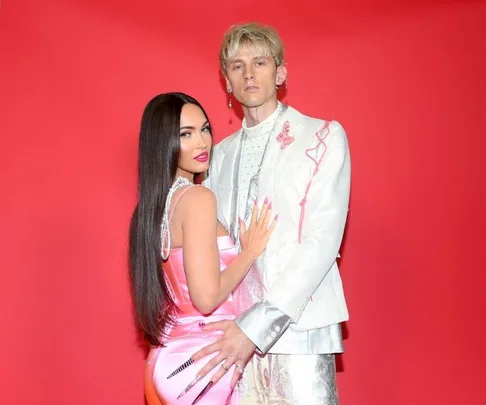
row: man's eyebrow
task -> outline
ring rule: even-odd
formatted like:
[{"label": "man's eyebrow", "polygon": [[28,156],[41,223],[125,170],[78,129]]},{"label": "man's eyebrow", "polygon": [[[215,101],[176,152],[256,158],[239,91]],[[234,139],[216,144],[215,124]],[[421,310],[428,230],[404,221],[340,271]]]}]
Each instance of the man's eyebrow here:
[{"label": "man's eyebrow", "polygon": [[[251,58],[252,60],[259,59],[265,59],[270,58],[270,56],[260,55],[259,56],[255,56]],[[242,63],[245,61],[241,59],[233,59],[228,61],[230,62],[229,63]]]}]

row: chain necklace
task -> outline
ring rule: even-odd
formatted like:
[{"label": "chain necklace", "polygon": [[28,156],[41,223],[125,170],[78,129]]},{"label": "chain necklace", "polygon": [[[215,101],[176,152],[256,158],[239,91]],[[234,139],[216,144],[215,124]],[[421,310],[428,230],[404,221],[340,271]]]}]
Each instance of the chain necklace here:
[{"label": "chain necklace", "polygon": [[177,177],[170,189],[166,201],[163,216],[161,227],[161,242],[162,248],[161,255],[163,260],[167,260],[169,256],[170,251],[171,247],[170,237],[169,214],[170,206],[173,195],[178,188],[189,185],[194,184],[185,177]]}]

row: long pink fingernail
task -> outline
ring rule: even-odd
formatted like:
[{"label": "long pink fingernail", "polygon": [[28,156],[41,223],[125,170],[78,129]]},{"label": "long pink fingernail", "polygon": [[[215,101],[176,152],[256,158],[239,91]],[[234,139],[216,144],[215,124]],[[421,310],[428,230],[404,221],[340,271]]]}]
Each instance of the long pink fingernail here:
[{"label": "long pink fingernail", "polygon": [[178,396],[177,399],[179,399],[185,395],[191,388],[199,382],[202,378],[201,376],[197,375],[195,379],[191,382],[189,384]]},{"label": "long pink fingernail", "polygon": [[265,198],[264,203],[265,204],[269,203],[268,202],[268,198]]},{"label": "long pink fingernail", "polygon": [[191,405],[193,405],[197,403],[206,393],[209,389],[214,383],[213,381],[210,381],[203,389],[194,400]]},{"label": "long pink fingernail", "polygon": [[278,220],[278,213],[275,217],[275,220]]},{"label": "long pink fingernail", "polygon": [[232,395],[234,391],[234,389],[233,387],[230,391],[228,396],[225,402],[225,405],[229,405],[231,401]]},{"label": "long pink fingernail", "polygon": [[271,209],[272,208],[272,204],[271,201],[268,207],[268,209]]}]

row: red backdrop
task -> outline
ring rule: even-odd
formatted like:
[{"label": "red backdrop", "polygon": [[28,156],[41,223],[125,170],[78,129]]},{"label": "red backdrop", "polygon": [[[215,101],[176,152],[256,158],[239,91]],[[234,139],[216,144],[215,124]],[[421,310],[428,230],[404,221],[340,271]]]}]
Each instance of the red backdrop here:
[{"label": "red backdrop", "polygon": [[132,322],[126,263],[128,222],[135,200],[138,123],[145,103],[156,93],[177,90],[188,92],[203,103],[213,121],[218,141],[238,126],[238,118],[226,108],[227,99],[219,77],[217,54],[222,33],[231,23],[255,19],[276,26],[286,43],[290,86],[284,100],[307,114],[341,121],[349,135],[353,165],[352,202],[342,261],[342,271],[351,313],[346,335],[346,352],[340,360],[339,386],[343,405],[368,405],[484,404],[485,322],[485,220],[484,163],[486,119],[486,4],[482,1],[309,1],[305,2],[261,1],[150,1],[49,1],[3,0],[0,9],[0,164],[2,177],[1,220],[1,289],[0,404],[143,404],[142,379],[144,356]]}]

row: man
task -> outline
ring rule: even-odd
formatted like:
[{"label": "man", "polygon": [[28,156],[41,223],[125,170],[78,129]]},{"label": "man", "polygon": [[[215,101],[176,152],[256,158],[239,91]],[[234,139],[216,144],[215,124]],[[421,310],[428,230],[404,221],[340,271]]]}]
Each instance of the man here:
[{"label": "man", "polygon": [[341,243],[348,211],[350,176],[349,150],[345,132],[339,123],[320,120],[306,116],[277,101],[278,87],[286,82],[287,70],[283,58],[283,44],[275,29],[257,24],[245,24],[232,27],[225,35],[220,52],[220,62],[231,104],[234,99],[241,104],[244,115],[241,129],[218,144],[213,150],[212,163],[207,184],[215,193],[218,203],[218,219],[229,231],[234,240],[238,242],[239,218],[248,221],[254,203],[260,204],[267,198],[278,217],[278,223],[266,250],[234,293],[234,297],[242,314],[233,321],[224,321],[206,325],[206,329],[220,329],[225,332],[220,340],[195,354],[192,358],[197,360],[209,354],[217,354],[199,373],[202,377],[219,365],[211,381],[214,385],[227,371],[234,372],[233,388],[246,365],[245,374],[239,389],[240,404],[277,404],[338,405],[334,354],[343,351],[340,323],[349,319],[336,259]]}]

